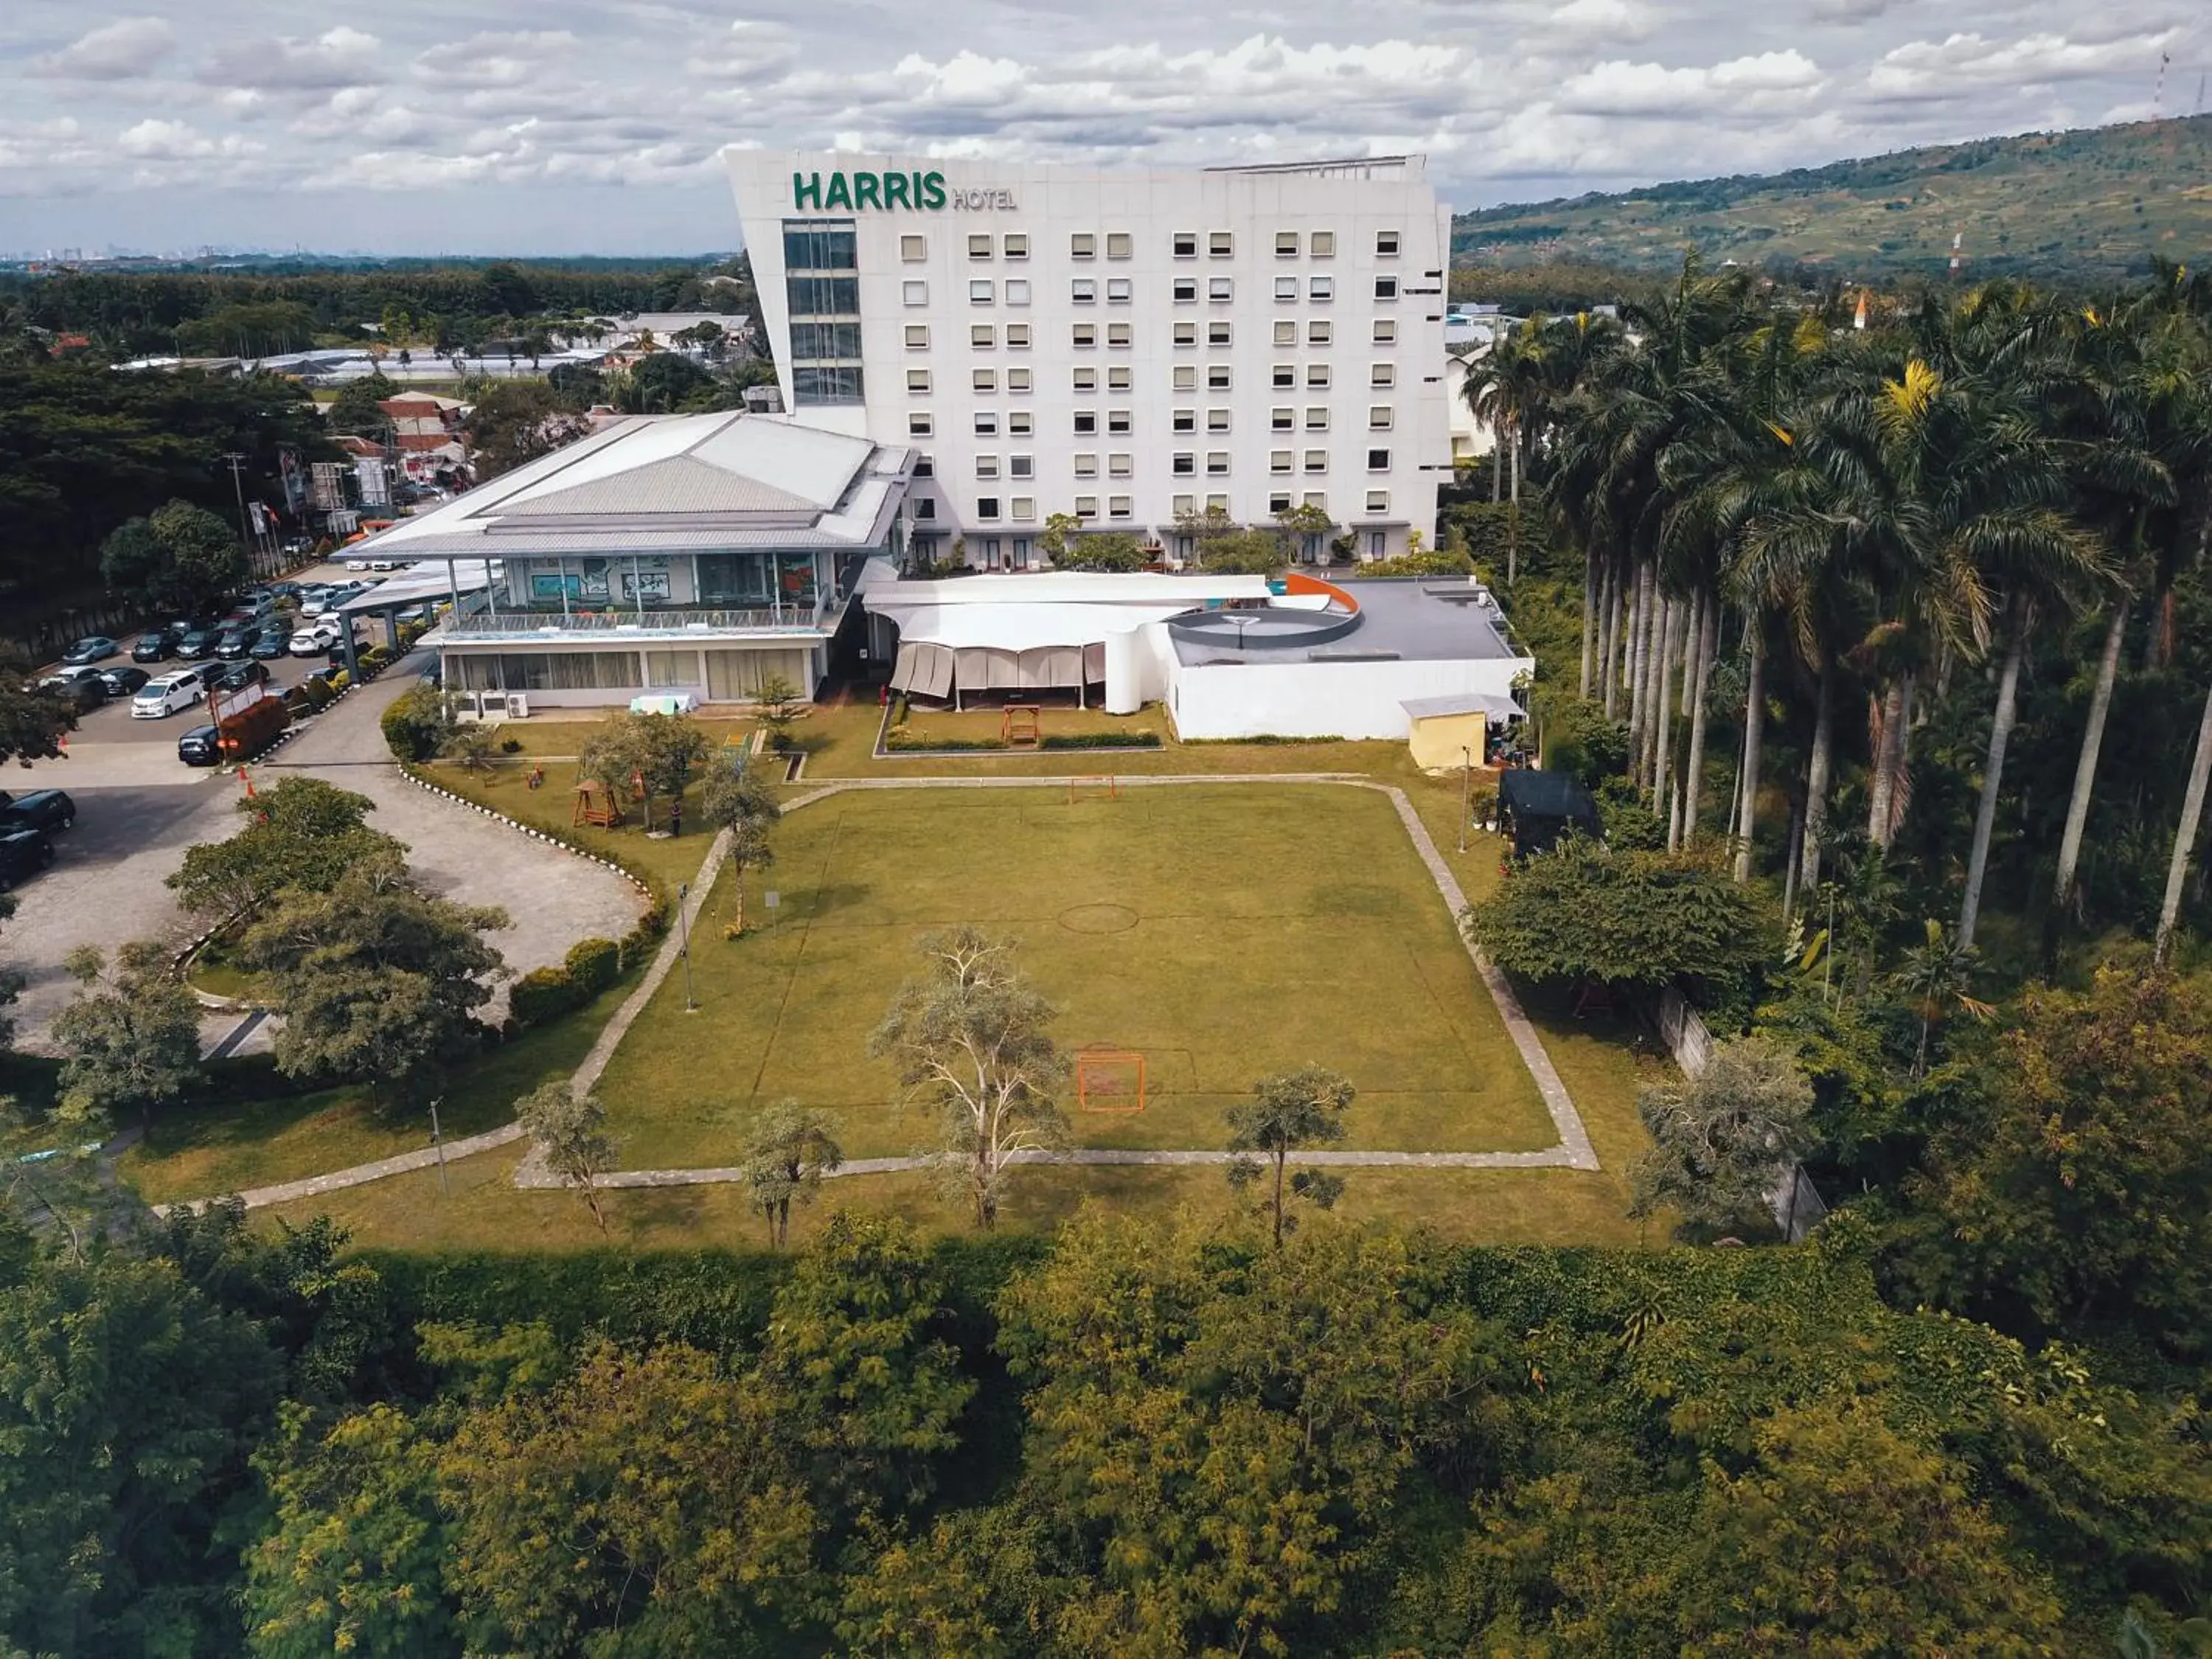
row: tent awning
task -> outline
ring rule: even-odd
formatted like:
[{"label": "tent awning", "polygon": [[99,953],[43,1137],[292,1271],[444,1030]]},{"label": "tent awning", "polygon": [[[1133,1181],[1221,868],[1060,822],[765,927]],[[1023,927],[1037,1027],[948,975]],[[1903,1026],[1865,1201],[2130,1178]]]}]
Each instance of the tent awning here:
[{"label": "tent awning", "polygon": [[1492,720],[1511,720],[1523,717],[1524,712],[1510,696],[1496,693],[1474,691],[1402,701],[1399,706],[1413,720],[1462,715],[1480,713]]}]

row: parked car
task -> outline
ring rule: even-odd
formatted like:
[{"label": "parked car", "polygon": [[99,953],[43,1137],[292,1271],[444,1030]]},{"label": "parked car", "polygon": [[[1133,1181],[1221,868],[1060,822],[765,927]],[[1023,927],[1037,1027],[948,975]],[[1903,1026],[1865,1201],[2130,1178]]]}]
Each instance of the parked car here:
[{"label": "parked car", "polygon": [[220,746],[218,728],[213,725],[204,725],[187,729],[179,737],[177,746],[179,759],[186,764],[201,767],[210,767],[219,764],[222,758]]},{"label": "parked car", "polygon": [[118,653],[120,648],[117,641],[108,636],[88,636],[75,642],[62,654],[61,661],[65,665],[80,665],[97,663]]},{"label": "parked car", "polygon": [[131,696],[152,678],[144,669],[128,665],[118,665],[100,671],[98,677],[109,699],[121,699]]},{"label": "parked car", "polygon": [[194,705],[203,697],[209,673],[205,668],[183,668],[171,671],[142,688],[132,699],[131,713],[133,719],[161,719]]},{"label": "parked car", "polygon": [[220,637],[218,631],[213,628],[195,626],[181,635],[177,643],[176,654],[180,660],[193,661],[207,659],[215,650]]},{"label": "parked car", "polygon": [[51,837],[35,830],[22,830],[9,833],[0,833],[0,890],[12,886],[52,865],[56,855]]},{"label": "parked car", "polygon": [[293,656],[309,657],[326,653],[339,638],[339,630],[336,623],[319,621],[296,632],[291,636],[289,649]]},{"label": "parked car", "polygon": [[145,634],[138,637],[131,651],[131,659],[137,663],[157,663],[168,659],[173,653],[173,636],[165,631]]},{"label": "parked car", "polygon": [[51,836],[72,827],[76,816],[73,800],[65,792],[57,789],[34,791],[9,798],[0,808],[0,834],[31,830]]},{"label": "parked car", "polygon": [[96,667],[82,665],[47,677],[40,681],[38,690],[82,715],[106,702],[107,694]]},{"label": "parked car", "polygon": [[289,631],[280,623],[273,623],[263,629],[250,650],[250,657],[260,659],[280,658],[285,655],[289,647]]},{"label": "parked car", "polygon": [[229,665],[218,671],[210,680],[210,690],[223,692],[234,691],[247,685],[269,683],[271,678],[270,671],[264,662],[247,660]]},{"label": "parked car", "polygon": [[261,636],[262,628],[258,623],[243,625],[226,629],[219,638],[214,653],[217,659],[228,662],[240,662],[248,656],[252,647]]}]

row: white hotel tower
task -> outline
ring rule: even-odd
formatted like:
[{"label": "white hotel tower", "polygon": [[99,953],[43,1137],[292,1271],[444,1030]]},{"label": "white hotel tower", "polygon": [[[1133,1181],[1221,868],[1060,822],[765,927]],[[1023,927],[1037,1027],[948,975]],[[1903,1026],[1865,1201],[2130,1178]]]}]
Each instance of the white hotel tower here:
[{"label": "white hotel tower", "polygon": [[[1436,488],[1452,464],[1442,374],[1449,223],[1416,156],[1204,170],[1091,170],[849,153],[805,154],[735,149],[726,152],[785,407],[799,422],[921,451],[927,470],[908,497],[908,532],[940,559],[960,538],[974,566],[1025,568],[1048,515],[1072,513],[1089,529],[1127,531],[1177,555],[1176,519],[1218,506],[1240,524],[1266,526],[1291,506],[1317,505],[1362,559],[1401,553],[1414,529],[1433,544]],[[1323,537],[1312,536],[1304,556],[1324,556]]]}]

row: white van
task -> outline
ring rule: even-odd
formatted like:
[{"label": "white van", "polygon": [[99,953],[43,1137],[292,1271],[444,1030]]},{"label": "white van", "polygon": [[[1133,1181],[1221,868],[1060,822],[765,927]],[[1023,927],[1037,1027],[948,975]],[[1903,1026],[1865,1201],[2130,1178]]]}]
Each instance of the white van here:
[{"label": "white van", "polygon": [[133,696],[131,711],[133,719],[159,719],[192,707],[203,699],[210,670],[210,666],[194,666],[172,671],[143,686]]}]

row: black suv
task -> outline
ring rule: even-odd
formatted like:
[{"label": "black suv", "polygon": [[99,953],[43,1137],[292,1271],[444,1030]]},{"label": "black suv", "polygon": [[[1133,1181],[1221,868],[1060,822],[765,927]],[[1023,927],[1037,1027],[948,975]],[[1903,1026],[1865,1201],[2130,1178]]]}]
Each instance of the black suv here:
[{"label": "black suv", "polygon": [[55,855],[52,840],[40,830],[18,829],[14,830],[0,830],[0,890],[10,887],[52,864]]},{"label": "black suv", "polygon": [[182,635],[177,641],[176,656],[185,662],[207,659],[216,649],[220,635],[214,628],[194,627]]},{"label": "black suv", "polygon": [[179,760],[190,766],[216,766],[222,761],[218,727],[213,725],[204,725],[189,729],[179,736],[177,747]]},{"label": "black suv", "polygon": [[134,645],[131,653],[132,661],[142,664],[163,662],[173,654],[175,635],[165,631],[141,635]]},{"label": "black suv", "polygon": [[0,834],[28,830],[50,834],[70,828],[76,816],[73,801],[64,791],[48,788],[14,797],[0,790]]},{"label": "black suv", "polygon": [[235,691],[251,684],[270,683],[271,674],[264,663],[254,659],[235,663],[216,672],[210,680],[210,690],[216,692]]},{"label": "black suv", "polygon": [[247,623],[226,628],[219,637],[214,653],[216,659],[228,662],[237,662],[245,659],[261,636],[262,629],[258,623]]}]

